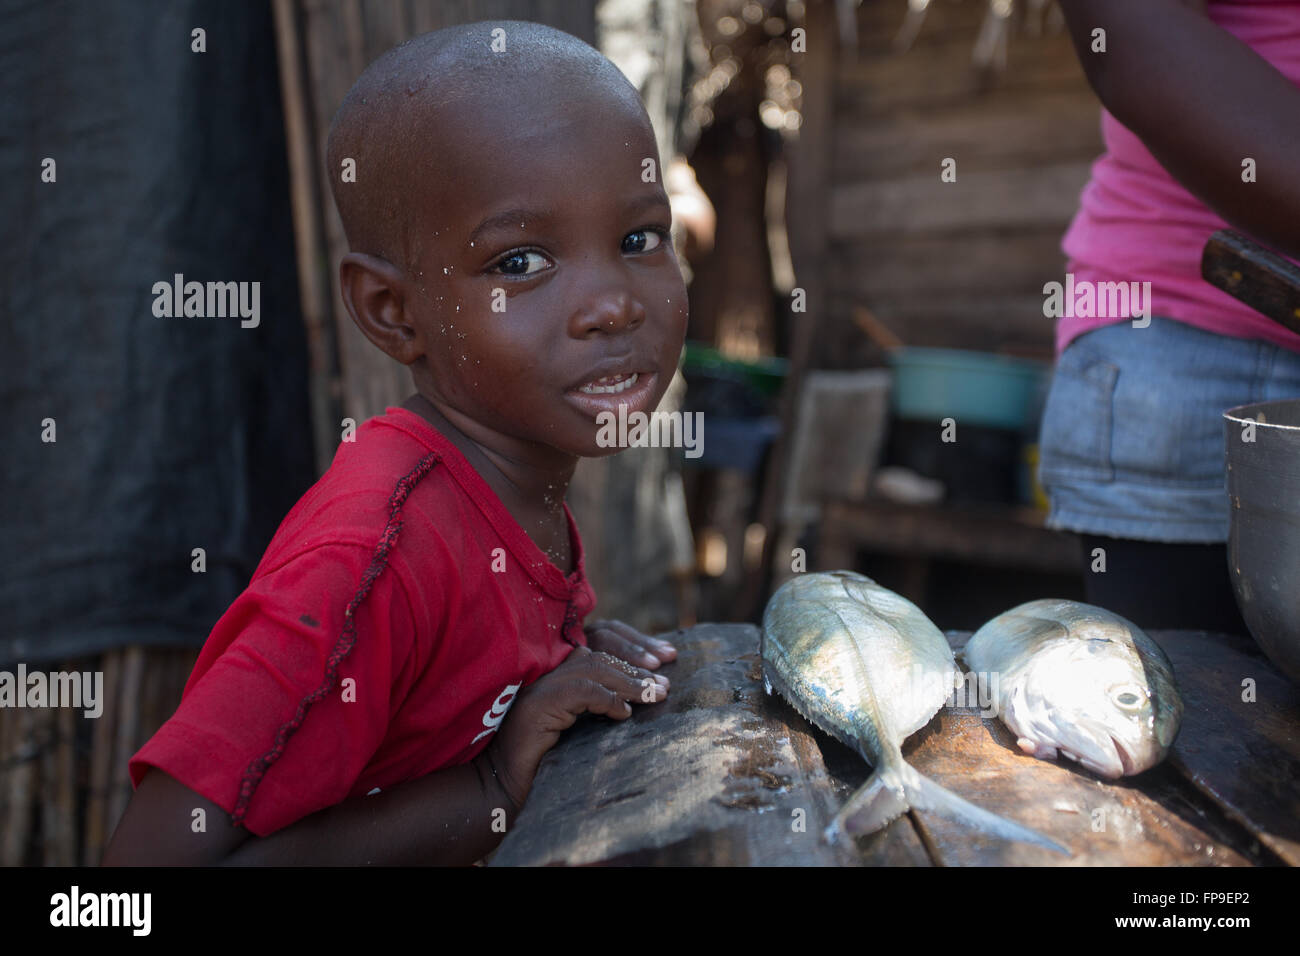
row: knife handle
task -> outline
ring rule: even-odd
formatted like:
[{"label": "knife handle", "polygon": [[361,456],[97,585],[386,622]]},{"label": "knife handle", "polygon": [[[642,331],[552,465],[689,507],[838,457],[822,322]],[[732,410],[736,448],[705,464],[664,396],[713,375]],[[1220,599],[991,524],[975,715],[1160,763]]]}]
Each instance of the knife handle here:
[{"label": "knife handle", "polygon": [[1295,333],[1300,334],[1300,266],[1230,230],[1220,230],[1213,234],[1204,248],[1201,266],[1202,278]]}]

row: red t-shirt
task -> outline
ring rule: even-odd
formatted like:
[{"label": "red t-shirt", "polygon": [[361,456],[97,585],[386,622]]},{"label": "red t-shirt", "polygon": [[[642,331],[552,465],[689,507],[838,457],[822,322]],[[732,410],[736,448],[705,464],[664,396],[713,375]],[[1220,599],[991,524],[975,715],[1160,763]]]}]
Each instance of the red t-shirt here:
[{"label": "red t-shirt", "polygon": [[262,837],[318,810],[471,759],[487,746],[519,689],[559,666],[575,644],[586,644],[581,622],[594,606],[576,526],[565,505],[576,568],[567,576],[547,559],[456,447],[415,412],[393,407],[358,428],[355,442],[342,443],[330,468],[285,517],[247,588],[215,625],[184,691],[178,710],[128,763],[134,787],[151,765],[232,813],[249,763],[271,750],[278,729],[293,718],[301,700],[323,684],[328,659],[340,637],[346,609],[376,555],[398,481],[432,451],[439,459],[411,489],[401,509],[401,528],[370,591],[355,611],[356,642],[339,667],[335,689],[312,705],[278,760],[266,770],[245,811],[244,826]]}]

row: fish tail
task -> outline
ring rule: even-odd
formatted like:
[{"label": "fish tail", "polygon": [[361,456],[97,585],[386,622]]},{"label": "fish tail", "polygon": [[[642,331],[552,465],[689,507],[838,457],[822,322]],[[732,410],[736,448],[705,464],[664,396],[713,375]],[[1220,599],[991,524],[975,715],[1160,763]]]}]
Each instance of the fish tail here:
[{"label": "fish tail", "polygon": [[827,842],[835,843],[846,833],[852,836],[874,832],[882,828],[910,808],[904,782],[894,766],[888,764],[879,768],[846,802],[824,833]]},{"label": "fish tail", "polygon": [[930,780],[903,761],[900,754],[898,759],[884,764],[846,803],[826,830],[823,837],[833,844],[844,834],[854,836],[878,831],[910,808],[924,810],[966,824],[1004,839],[1028,842],[1069,856],[1067,849],[1033,830],[973,805]]},{"label": "fish tail", "polygon": [[927,811],[963,823],[1001,838],[1034,844],[1068,856],[1071,852],[1054,841],[1033,830],[976,806],[961,798],[924,776],[904,762],[899,775],[902,780],[907,800],[912,808]]}]

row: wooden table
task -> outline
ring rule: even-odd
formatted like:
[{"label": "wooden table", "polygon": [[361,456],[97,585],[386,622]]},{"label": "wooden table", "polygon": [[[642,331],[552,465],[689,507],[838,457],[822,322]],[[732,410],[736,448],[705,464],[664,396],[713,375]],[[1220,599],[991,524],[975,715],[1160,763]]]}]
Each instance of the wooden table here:
[{"label": "wooden table", "polygon": [[[758,629],[748,625],[708,624],[672,634],[680,658],[663,670],[673,681],[668,701],[639,708],[625,723],[584,717],[544,759],[528,803],[492,859],[491,865],[596,864],[845,865],[1300,865],[1300,691],[1283,679],[1248,639],[1197,632],[1152,632],[1174,663],[1185,706],[1182,729],[1166,762],[1137,777],[1110,784],[1067,762],[1044,762],[1020,754],[1004,725],[972,708],[946,708],[904,745],[904,754],[916,769],[974,803],[1036,829],[1073,850],[1069,858],[1026,844],[1002,841],[928,813],[912,812],[855,844],[833,847],[821,842],[821,831],[845,799],[871,774],[862,758],[807,723],[781,699],[765,696],[758,663]],[[970,635],[954,632],[948,639],[958,649]],[[1253,701],[1244,700],[1243,680],[1253,682]]]}]

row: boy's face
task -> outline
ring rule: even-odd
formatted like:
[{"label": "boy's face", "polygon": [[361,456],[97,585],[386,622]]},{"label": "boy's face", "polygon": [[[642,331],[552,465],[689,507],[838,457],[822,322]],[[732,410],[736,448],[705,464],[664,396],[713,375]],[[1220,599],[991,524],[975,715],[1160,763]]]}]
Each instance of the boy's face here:
[{"label": "boy's face", "polygon": [[[488,100],[470,100],[445,108],[446,129],[458,131],[450,165],[431,169],[421,194],[410,197],[419,210],[411,233],[412,293],[405,299],[406,316],[423,339],[424,351],[415,368],[417,386],[438,408],[455,410],[475,427],[579,456],[599,456],[617,450],[596,444],[600,411],[653,412],[675,370],[686,332],[687,294],[668,233],[672,223],[653,134],[642,113],[617,98],[561,89],[550,94],[506,89]],[[654,181],[642,181],[645,159],[654,159]]]}]

